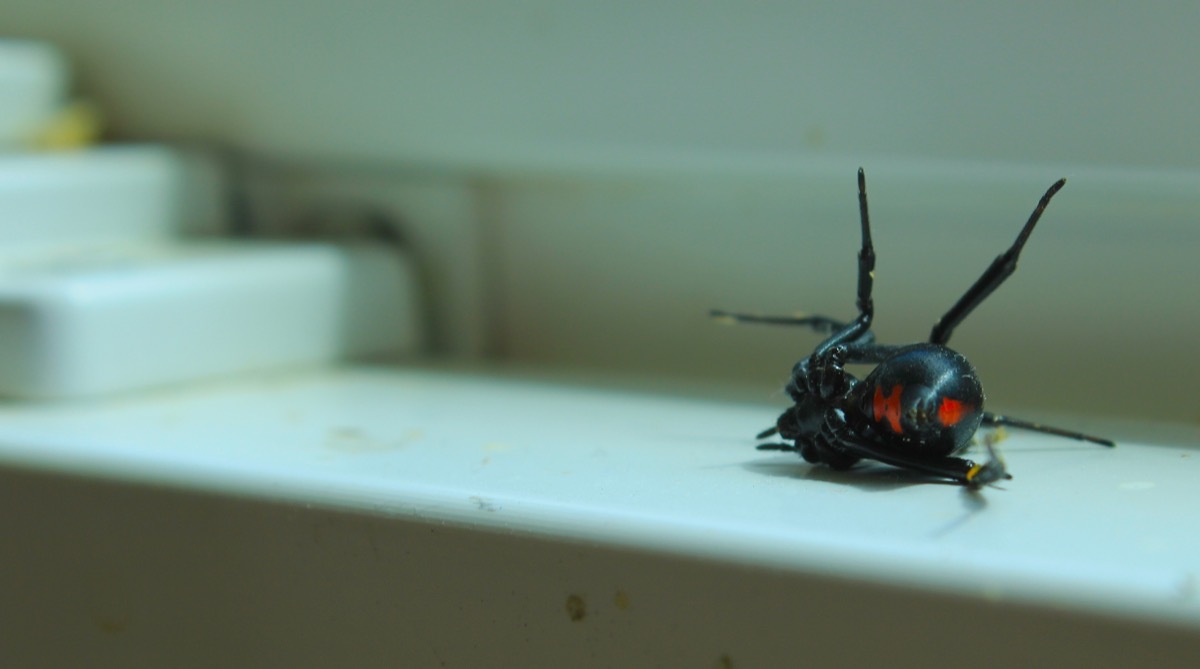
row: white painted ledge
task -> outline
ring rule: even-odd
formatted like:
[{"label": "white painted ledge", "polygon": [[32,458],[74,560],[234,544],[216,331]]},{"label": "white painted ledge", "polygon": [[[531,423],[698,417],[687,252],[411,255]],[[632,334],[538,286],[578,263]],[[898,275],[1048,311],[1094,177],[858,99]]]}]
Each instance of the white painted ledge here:
[{"label": "white painted ledge", "polygon": [[1200,500],[1200,454],[1183,448],[1125,443],[1111,450],[1013,431],[1001,445],[1015,480],[976,494],[880,466],[839,473],[809,466],[790,456],[756,453],[750,435],[772,421],[778,408],[626,393],[459,372],[378,368],[313,370],[113,399],[53,405],[10,405],[0,409],[0,462],[7,468],[49,470],[319,507],[329,507],[409,521],[546,537],[738,564],[951,594],[984,607],[1006,602],[1159,625],[1200,628],[1196,578],[1200,565],[1200,534],[1194,531]]},{"label": "white painted ledge", "polygon": [[395,249],[376,244],[262,243],[208,241],[54,249],[0,258],[0,395],[9,398],[49,400],[103,395],[255,371],[332,362],[336,360],[414,353],[423,343],[416,283],[409,259]]}]

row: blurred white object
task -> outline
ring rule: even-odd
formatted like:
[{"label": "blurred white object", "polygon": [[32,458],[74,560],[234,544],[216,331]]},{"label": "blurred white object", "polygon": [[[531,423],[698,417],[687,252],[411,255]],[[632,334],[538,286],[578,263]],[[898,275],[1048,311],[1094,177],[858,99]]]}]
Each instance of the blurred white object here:
[{"label": "blurred white object", "polygon": [[61,53],[50,45],[41,42],[20,40],[0,40],[0,150],[28,145],[47,122],[58,113],[65,100],[68,78],[66,62]]},{"label": "blurred white object", "polygon": [[206,244],[196,242],[110,249],[91,248],[86,255],[48,256],[18,265],[0,266],[0,394],[30,398],[52,398],[99,394],[233,373],[408,350],[416,346],[420,338],[413,318],[415,302],[410,274],[395,252],[380,246],[340,247],[328,244],[276,244],[259,246],[246,243]]},{"label": "blurred white object", "polygon": [[120,146],[72,152],[42,153],[27,152],[0,155],[0,257],[26,253],[32,248],[58,248],[68,245],[138,243],[176,239],[182,234],[217,231],[222,224],[222,182],[214,165],[197,157],[154,146]]},{"label": "blurred white object", "polygon": [[101,394],[248,371],[412,351],[421,344],[414,276],[400,250],[383,244],[271,243],[185,239],[181,233],[219,227],[221,192],[213,171],[204,169],[198,160],[157,148],[129,148],[56,155],[0,156],[0,395],[44,399]]}]

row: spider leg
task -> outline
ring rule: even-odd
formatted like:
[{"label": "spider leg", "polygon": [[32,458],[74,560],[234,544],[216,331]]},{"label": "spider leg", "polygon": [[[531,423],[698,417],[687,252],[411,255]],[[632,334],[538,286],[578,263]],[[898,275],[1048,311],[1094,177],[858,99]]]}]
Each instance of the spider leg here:
[{"label": "spider leg", "polygon": [[989,459],[982,464],[963,458],[951,456],[929,457],[919,457],[903,455],[864,440],[847,430],[844,419],[831,411],[815,439],[803,448],[798,444],[778,443],[760,444],[757,449],[763,451],[797,452],[810,462],[821,462],[835,469],[847,469],[860,459],[869,459],[900,468],[908,469],[951,480],[965,486],[976,488],[1004,479],[1011,479],[1002,460],[989,442],[985,444],[989,453]]},{"label": "spider leg", "polygon": [[[773,426],[769,428],[762,431],[755,436],[755,439],[764,439],[768,437],[776,435],[779,431],[777,426]],[[774,450],[772,449],[762,449],[765,450]]]},{"label": "spider leg", "polygon": [[879,363],[892,356],[905,346],[901,345],[883,344],[874,343],[874,333],[868,331],[865,336],[860,340],[852,343],[846,347],[846,360],[850,363],[860,363],[872,364]]},{"label": "spider leg", "polygon": [[873,315],[873,308],[872,295],[875,263],[876,259],[871,236],[865,177],[864,170],[860,167],[857,174],[858,182],[858,193],[862,242],[858,258],[858,273],[857,306],[860,312]]},{"label": "spider leg", "polygon": [[1060,179],[1049,188],[1040,200],[1012,246],[1006,251],[997,257],[979,278],[942,317],[932,329],[929,341],[936,344],[946,345],[957,326],[1015,271],[1020,253],[1051,199],[1065,185],[1065,179]]},{"label": "spider leg", "polygon": [[722,322],[735,323],[749,323],[796,326],[807,326],[815,331],[823,333],[831,333],[843,328],[847,325],[842,321],[819,315],[809,315],[805,316],[797,315],[786,316],[737,313],[714,309],[710,311],[710,317]]},{"label": "spider leg", "polygon": [[799,450],[795,445],[784,443],[770,443],[766,444],[761,444],[756,447],[756,450],[765,451],[777,451],[794,452]]},{"label": "spider leg", "polygon": [[711,309],[710,316],[718,320],[734,323],[748,323],[807,326],[818,332],[829,334],[829,338],[818,347],[814,353],[822,353],[835,346],[843,344],[864,344],[874,340],[867,336],[873,317],[872,295],[875,261],[875,254],[871,237],[864,171],[860,168],[858,172],[858,193],[862,242],[858,257],[857,307],[860,315],[849,323],[822,315],[798,315],[784,316],[737,313]]},{"label": "spider leg", "polygon": [[861,232],[861,245],[858,257],[857,305],[859,316],[833,334],[814,351],[813,356],[818,356],[836,346],[853,344],[862,342],[870,328],[874,313],[872,295],[876,258],[872,241],[864,170],[858,169],[858,192]]},{"label": "spider leg", "polygon": [[825,415],[820,429],[809,442],[793,446],[786,444],[767,444],[759,446],[759,450],[772,450],[797,452],[810,462],[821,462],[837,470],[847,469],[862,459],[870,459],[894,466],[917,471],[948,479],[975,489],[1002,479],[1011,479],[1002,460],[990,443],[986,444],[990,458],[982,464],[963,458],[951,456],[915,456],[899,453],[866,440],[849,428],[844,417],[839,411],[829,410]]},{"label": "spider leg", "polygon": [[999,480],[1011,479],[1002,460],[991,445],[987,444],[989,459],[981,464],[968,459],[952,456],[918,457],[900,454],[861,440],[846,440],[842,445],[845,450],[858,457],[875,460],[887,464],[953,480],[957,483],[974,488],[984,486]]},{"label": "spider leg", "polygon": [[981,425],[991,427],[1006,426],[1083,441],[1089,442],[1108,447],[1115,447],[1115,443],[1107,439],[1087,435],[1077,432],[1026,421],[1006,416],[984,412]]}]

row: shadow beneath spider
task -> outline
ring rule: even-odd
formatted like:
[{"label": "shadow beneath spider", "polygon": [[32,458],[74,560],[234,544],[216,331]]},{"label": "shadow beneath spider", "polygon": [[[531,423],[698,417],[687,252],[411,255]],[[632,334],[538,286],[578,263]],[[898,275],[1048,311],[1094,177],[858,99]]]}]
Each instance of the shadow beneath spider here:
[{"label": "shadow beneath spider", "polygon": [[[759,462],[743,463],[743,468],[754,473],[771,476],[836,483],[849,486],[870,492],[880,492],[920,485],[945,485],[959,488],[963,512],[956,517],[932,530],[928,535],[934,539],[944,537],[964,526],[987,508],[989,502],[980,489],[966,487],[945,479],[921,473],[880,464],[862,463],[848,470],[838,471],[823,465],[814,465],[803,462]],[[1004,489],[994,484],[986,487]]]},{"label": "shadow beneath spider", "polygon": [[919,485],[935,484],[957,486],[953,481],[923,473],[876,463],[861,463],[847,470],[836,470],[824,465],[815,465],[800,461],[757,461],[743,464],[744,469],[755,473],[769,476],[819,481],[846,485],[870,492],[879,492]]},{"label": "shadow beneath spider", "polygon": [[978,514],[986,509],[988,504],[986,497],[978,489],[963,487],[961,498],[964,508],[963,514],[937,528],[929,534],[931,538],[940,538],[963,526]]}]

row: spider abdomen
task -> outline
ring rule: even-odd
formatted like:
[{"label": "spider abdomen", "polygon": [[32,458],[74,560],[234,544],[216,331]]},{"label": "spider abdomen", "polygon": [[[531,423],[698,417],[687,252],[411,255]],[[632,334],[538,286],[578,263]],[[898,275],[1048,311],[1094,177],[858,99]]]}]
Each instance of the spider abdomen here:
[{"label": "spider abdomen", "polygon": [[906,452],[923,455],[947,455],[965,447],[979,426],[983,415],[983,391],[975,371],[964,356],[942,345],[923,343],[902,348],[882,362],[855,387],[854,405],[860,411],[859,420],[866,423],[879,440]]}]

